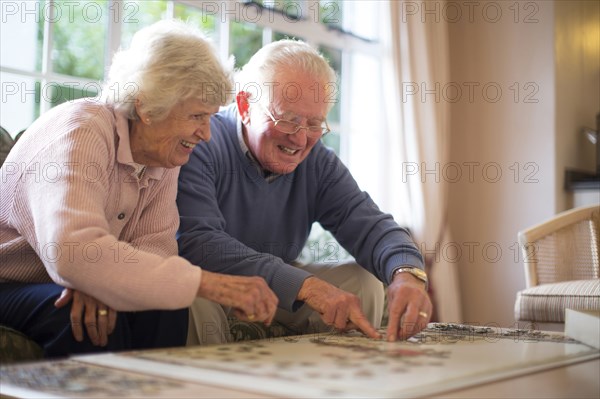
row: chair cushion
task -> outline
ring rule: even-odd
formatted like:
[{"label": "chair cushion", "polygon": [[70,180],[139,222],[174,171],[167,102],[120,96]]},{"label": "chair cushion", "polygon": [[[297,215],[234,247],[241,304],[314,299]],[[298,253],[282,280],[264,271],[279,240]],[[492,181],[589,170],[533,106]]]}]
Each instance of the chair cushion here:
[{"label": "chair cushion", "polygon": [[592,280],[582,280],[570,281],[548,284],[544,284],[528,288],[517,293],[515,305],[515,317],[517,321],[548,322],[564,323],[565,319],[565,312],[566,308],[588,310],[600,310],[600,280],[596,279]]},{"label": "chair cushion", "polygon": [[3,164],[9,153],[11,149],[14,145],[14,141],[8,132],[4,128],[0,127],[0,166]]},{"label": "chair cushion", "polygon": [[284,336],[295,335],[296,333],[288,329],[278,322],[274,322],[268,327],[261,323],[253,323],[242,321],[236,318],[229,318],[230,330],[231,336],[234,342],[240,341],[265,339],[282,337]]},{"label": "chair cushion", "polygon": [[43,358],[43,351],[41,347],[21,333],[5,326],[0,325],[0,362],[3,364],[21,361],[27,361],[39,359]]}]

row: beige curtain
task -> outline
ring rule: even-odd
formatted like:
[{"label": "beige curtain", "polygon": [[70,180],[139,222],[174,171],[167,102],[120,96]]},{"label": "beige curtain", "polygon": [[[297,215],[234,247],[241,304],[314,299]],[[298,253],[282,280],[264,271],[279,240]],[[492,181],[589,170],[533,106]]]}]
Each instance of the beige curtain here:
[{"label": "beige curtain", "polygon": [[437,22],[430,15],[423,23],[421,15],[413,9],[424,2],[390,0],[389,5],[389,19],[383,28],[389,31],[384,35],[383,85],[387,119],[386,159],[391,181],[398,181],[388,193],[397,207],[391,211],[412,228],[418,244],[426,256],[432,283],[434,305],[438,320],[445,322],[462,322],[461,314],[457,264],[451,262],[451,241],[446,223],[448,195],[448,182],[444,181],[442,170],[448,160],[450,124],[449,105],[437,88],[449,82],[448,26],[441,17]]}]

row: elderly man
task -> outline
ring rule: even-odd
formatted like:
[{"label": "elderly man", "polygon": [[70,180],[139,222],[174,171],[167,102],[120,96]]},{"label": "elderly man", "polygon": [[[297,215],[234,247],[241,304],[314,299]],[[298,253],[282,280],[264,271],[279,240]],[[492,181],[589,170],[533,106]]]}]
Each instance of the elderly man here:
[{"label": "elderly man", "polygon": [[[267,45],[255,54],[238,76],[236,103],[223,109],[211,119],[212,140],[205,146],[196,146],[188,164],[181,169],[177,199],[181,220],[178,236],[180,255],[208,270],[237,275],[263,277],[280,300],[275,319],[297,333],[312,333],[336,328],[342,330],[357,328],[370,337],[377,338],[383,312],[384,294],[382,282],[387,284],[389,323],[386,332],[388,341],[406,338],[420,331],[428,322],[432,306],[426,291],[427,277],[423,271],[422,258],[406,230],[398,226],[390,215],[382,213],[367,194],[361,191],[347,169],[330,149],[320,143],[320,138],[330,130],[325,117],[332,105],[330,99],[336,80],[335,74],[325,59],[307,44],[299,41],[284,40]],[[188,345],[228,342],[227,314],[231,310],[203,299],[196,299],[190,311]],[[295,261],[307,240],[311,226],[315,221],[331,232],[341,245],[354,256],[358,264],[330,265],[298,265]]]}]

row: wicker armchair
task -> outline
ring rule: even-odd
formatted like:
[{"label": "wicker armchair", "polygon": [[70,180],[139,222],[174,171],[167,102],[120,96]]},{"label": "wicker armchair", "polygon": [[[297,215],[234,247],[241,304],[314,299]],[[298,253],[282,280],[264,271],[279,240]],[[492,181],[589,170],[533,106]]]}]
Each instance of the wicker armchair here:
[{"label": "wicker armchair", "polygon": [[592,310],[600,311],[600,258],[599,254],[600,230],[600,204],[566,211],[543,223],[520,232],[518,236],[523,255],[526,281],[526,289],[517,293],[515,308],[515,319],[522,325],[525,321],[530,329],[564,330],[565,312],[566,308]]}]

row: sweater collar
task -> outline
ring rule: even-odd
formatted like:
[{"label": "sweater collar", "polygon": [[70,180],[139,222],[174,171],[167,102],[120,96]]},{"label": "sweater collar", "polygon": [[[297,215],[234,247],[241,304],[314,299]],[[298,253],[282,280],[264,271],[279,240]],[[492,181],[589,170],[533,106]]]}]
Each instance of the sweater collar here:
[{"label": "sweater collar", "polygon": [[[130,166],[132,169],[132,176],[139,178],[140,166],[133,159],[130,143],[129,130],[129,121],[125,114],[121,112],[115,111],[116,127],[116,132],[118,137],[117,146],[117,161],[122,164]],[[153,179],[160,180],[165,173],[165,168],[159,167],[146,167],[141,180]]]}]

